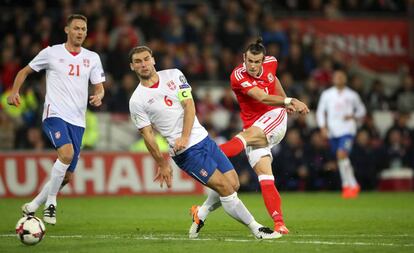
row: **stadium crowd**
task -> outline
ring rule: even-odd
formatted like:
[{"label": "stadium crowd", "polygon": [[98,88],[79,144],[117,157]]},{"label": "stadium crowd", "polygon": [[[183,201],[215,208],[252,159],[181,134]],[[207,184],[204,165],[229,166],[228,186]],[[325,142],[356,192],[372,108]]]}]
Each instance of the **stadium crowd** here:
[{"label": "stadium crowd", "polygon": [[[239,108],[229,88],[229,76],[234,67],[242,61],[241,53],[249,42],[262,35],[269,54],[279,59],[277,75],[288,95],[297,97],[308,104],[311,110],[315,110],[321,91],[330,86],[333,69],[345,68],[349,76],[349,86],[358,92],[368,109],[368,115],[358,131],[351,157],[357,178],[363,189],[376,189],[378,172],[386,168],[399,167],[414,168],[414,131],[407,126],[411,112],[414,112],[414,93],[413,70],[403,64],[397,74],[401,82],[391,91],[381,79],[368,80],[355,71],[355,62],[347,60],[339,51],[327,52],[323,41],[316,37],[301,33],[293,23],[281,22],[294,13],[336,19],[352,15],[362,15],[373,12],[391,16],[397,13],[407,17],[414,7],[413,1],[358,1],[354,0],[266,1],[241,0],[219,1],[173,1],[69,0],[51,1],[40,0],[27,2],[13,1],[1,1],[0,17],[0,150],[30,149],[41,150],[51,148],[42,134],[40,126],[45,85],[44,75],[37,74],[30,78],[22,93],[22,104],[18,109],[6,106],[6,98],[17,72],[23,67],[44,47],[65,41],[65,35],[62,31],[66,16],[71,13],[82,13],[88,17],[88,36],[84,45],[100,55],[107,77],[104,105],[94,111],[129,114],[128,101],[138,82],[129,68],[128,52],[135,45],[147,43],[154,51],[158,69],[181,68],[195,91],[204,85],[219,84],[224,88],[223,97],[213,100],[210,94],[196,98],[197,114],[201,122],[217,140],[227,140],[240,131]],[[274,152],[274,170],[278,186],[281,190],[306,190],[339,189],[340,185],[334,156],[330,154],[327,141],[322,138],[317,128],[309,126],[304,117],[291,117],[287,134],[284,140]],[[244,154],[232,159],[238,169],[243,190],[254,190],[258,188]],[[379,110],[392,111],[395,116],[395,124],[382,135],[374,124],[372,113]],[[216,110],[226,110],[233,115],[228,126],[222,130],[216,128],[211,116]]]}]

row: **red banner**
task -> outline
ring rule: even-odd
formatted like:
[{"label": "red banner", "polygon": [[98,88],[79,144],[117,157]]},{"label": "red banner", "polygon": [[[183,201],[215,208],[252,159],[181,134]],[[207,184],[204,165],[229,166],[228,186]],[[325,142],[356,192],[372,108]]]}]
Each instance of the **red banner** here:
[{"label": "red banner", "polygon": [[[173,167],[173,179],[172,188],[168,189],[165,185],[162,189],[158,182],[153,182],[157,168],[155,162],[149,154],[142,154],[106,152],[83,152],[79,160],[72,183],[64,187],[61,192],[62,195],[73,196],[109,195],[156,194],[200,194],[204,193],[204,187],[198,182],[179,169],[172,160],[170,162]],[[24,153],[6,153],[0,154],[0,197],[22,197],[33,196],[38,193],[49,178],[50,172],[56,157],[55,152],[43,153],[22,152]]]},{"label": "red banner", "polygon": [[303,34],[314,35],[324,40],[327,51],[339,50],[345,53],[351,59],[355,59],[362,65],[368,68],[378,71],[396,71],[400,65],[409,63],[409,25],[407,21],[403,20],[377,20],[363,19],[341,20],[313,19],[308,20],[297,20],[300,28]]}]

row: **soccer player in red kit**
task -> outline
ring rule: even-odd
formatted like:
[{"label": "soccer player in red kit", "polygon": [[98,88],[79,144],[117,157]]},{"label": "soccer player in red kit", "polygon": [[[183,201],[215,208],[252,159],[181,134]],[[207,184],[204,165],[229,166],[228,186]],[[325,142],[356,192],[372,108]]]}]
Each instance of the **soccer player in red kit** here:
[{"label": "soccer player in red kit", "polygon": [[296,112],[306,115],[309,111],[307,105],[295,98],[287,97],[276,75],[278,62],[274,56],[266,56],[266,51],[260,37],[256,42],[249,45],[244,55],[244,62],[235,68],[231,75],[231,87],[236,96],[240,106],[241,112],[240,112],[244,130],[229,141],[220,146],[224,153],[229,157],[235,156],[245,149],[250,164],[258,176],[264,201],[269,214],[273,218],[275,231],[284,234],[290,233],[283,220],[281,206],[281,199],[279,193],[275,187],[271,164],[272,160],[271,148],[282,140],[285,134],[287,126],[287,112],[291,113]]}]

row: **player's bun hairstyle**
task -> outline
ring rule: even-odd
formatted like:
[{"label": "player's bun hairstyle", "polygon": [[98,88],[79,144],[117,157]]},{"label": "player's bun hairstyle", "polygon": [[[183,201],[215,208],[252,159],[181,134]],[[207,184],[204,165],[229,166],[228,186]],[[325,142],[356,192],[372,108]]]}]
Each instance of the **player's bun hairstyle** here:
[{"label": "player's bun hairstyle", "polygon": [[86,16],[79,14],[72,14],[68,16],[66,22],[66,26],[69,26],[73,20],[78,19],[85,21],[85,23],[87,23],[87,19]]},{"label": "player's bun hairstyle", "polygon": [[262,37],[258,37],[255,43],[248,44],[250,45],[248,46],[246,52],[250,51],[252,54],[256,55],[262,53],[263,53],[264,57],[266,54],[266,50],[263,44],[263,40]]},{"label": "player's bun hairstyle", "polygon": [[149,47],[145,46],[137,46],[133,48],[132,48],[129,53],[129,57],[131,64],[132,62],[132,56],[137,53],[140,53],[145,51],[149,52],[152,57],[153,53],[152,51]]}]

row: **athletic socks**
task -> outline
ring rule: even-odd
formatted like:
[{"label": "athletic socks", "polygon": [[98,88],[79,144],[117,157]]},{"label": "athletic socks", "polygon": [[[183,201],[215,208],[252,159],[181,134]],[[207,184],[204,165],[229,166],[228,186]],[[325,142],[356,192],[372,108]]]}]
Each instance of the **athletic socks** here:
[{"label": "athletic socks", "polygon": [[56,197],[59,191],[65,175],[67,168],[68,170],[69,164],[65,164],[63,163],[58,159],[57,159],[52,169],[51,176],[49,183],[49,190],[45,206],[47,207],[51,204],[52,204],[57,207],[56,198]]},{"label": "athletic socks", "polygon": [[203,204],[199,209],[197,214],[200,220],[201,219],[204,222],[209,213],[221,206],[220,197],[218,193],[216,191],[209,189],[208,195],[207,198]]},{"label": "athletic socks", "polygon": [[221,145],[220,146],[220,147],[224,154],[228,157],[233,157],[237,155],[246,148],[246,142],[244,138],[240,135],[237,135],[227,142]]},{"label": "athletic socks", "polygon": [[342,183],[342,187],[356,187],[358,184],[356,180],[354,175],[354,171],[351,163],[348,157],[344,159],[342,159],[338,160],[338,165]]},{"label": "athletic socks", "polygon": [[28,210],[31,212],[35,212],[40,206],[46,202],[49,191],[50,181],[48,181],[43,187],[40,193],[30,202],[28,206]]},{"label": "athletic socks", "polygon": [[274,176],[272,175],[259,175],[258,178],[261,189],[262,194],[265,205],[269,214],[275,222],[283,222],[283,219],[281,207],[281,198],[279,193],[274,183]]},{"label": "athletic socks", "polygon": [[238,192],[234,192],[234,193],[228,196],[224,197],[220,197],[220,200],[225,211],[232,217],[238,221],[246,225],[250,224],[255,220],[251,214],[240,199],[238,198],[237,193]]}]

